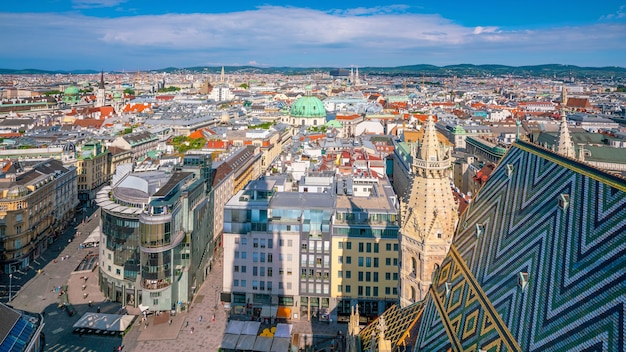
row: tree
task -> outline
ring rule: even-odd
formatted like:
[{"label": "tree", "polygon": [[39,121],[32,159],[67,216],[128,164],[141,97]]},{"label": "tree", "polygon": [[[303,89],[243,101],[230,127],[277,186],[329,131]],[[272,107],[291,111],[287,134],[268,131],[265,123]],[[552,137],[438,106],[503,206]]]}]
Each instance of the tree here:
[{"label": "tree", "polygon": [[125,89],[124,89],[123,93],[126,95],[135,95],[135,91],[131,88],[127,88]]}]

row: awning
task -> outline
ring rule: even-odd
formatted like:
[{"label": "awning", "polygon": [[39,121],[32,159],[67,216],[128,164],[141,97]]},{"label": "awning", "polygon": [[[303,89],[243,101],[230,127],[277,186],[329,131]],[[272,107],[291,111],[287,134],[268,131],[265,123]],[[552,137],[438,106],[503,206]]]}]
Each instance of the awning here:
[{"label": "awning", "polygon": [[94,243],[99,243],[100,241],[100,237],[101,233],[100,228],[98,225],[83,242],[83,244]]},{"label": "awning", "polygon": [[82,328],[94,330],[106,331],[123,332],[130,326],[135,318],[135,315],[123,315],[99,313],[86,313],[72,326],[75,328]]},{"label": "awning", "polygon": [[277,311],[276,316],[278,318],[290,319],[291,317],[291,308],[287,307],[283,307],[279,306]]}]

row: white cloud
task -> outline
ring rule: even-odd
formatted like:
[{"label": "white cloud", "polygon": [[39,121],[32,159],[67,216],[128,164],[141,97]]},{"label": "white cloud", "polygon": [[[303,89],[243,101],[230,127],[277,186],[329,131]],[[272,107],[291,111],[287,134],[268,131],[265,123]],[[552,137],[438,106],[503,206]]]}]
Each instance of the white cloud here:
[{"label": "white cloud", "polygon": [[72,7],[78,9],[97,8],[114,7],[118,5],[127,1],[128,0],[72,0]]},{"label": "white cloud", "polygon": [[626,5],[621,5],[617,11],[613,13],[601,16],[599,20],[610,20],[621,19],[626,18]]},{"label": "white cloud", "polygon": [[[100,18],[71,13],[36,13],[18,14],[0,13],[0,39],[5,46],[0,56],[0,63],[15,60],[58,60],[54,62],[74,62],[80,59],[86,67],[99,66],[103,63],[146,68],[156,68],[168,66],[192,66],[207,62],[215,62],[224,64],[260,62],[266,65],[313,66],[358,62],[362,65],[389,66],[419,63],[440,64],[485,61],[507,64],[525,64],[524,60],[545,63],[546,58],[559,57],[576,59],[579,53],[607,52],[614,57],[622,57],[612,65],[624,66],[626,54],[626,24],[608,23],[576,27],[509,30],[505,28],[492,26],[466,27],[437,15],[404,13],[401,7],[388,13],[379,9],[357,9],[338,12],[289,7],[264,6],[254,10],[217,14],[178,14],[127,16],[112,18]],[[112,4],[114,0],[98,2]]]}]

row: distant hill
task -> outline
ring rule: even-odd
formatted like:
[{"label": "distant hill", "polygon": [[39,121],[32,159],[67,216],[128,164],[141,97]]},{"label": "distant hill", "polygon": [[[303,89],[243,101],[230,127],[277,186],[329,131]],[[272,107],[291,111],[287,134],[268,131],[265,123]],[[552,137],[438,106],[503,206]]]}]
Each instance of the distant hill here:
[{"label": "distant hill", "polygon": [[[484,65],[462,64],[442,66],[423,64],[392,67],[359,67],[359,74],[394,75],[422,75],[446,77],[458,76],[463,77],[471,76],[478,77],[501,76],[507,75],[519,77],[544,77],[549,78],[554,77],[561,78],[570,76],[580,78],[590,77],[617,78],[626,78],[626,68],[613,66],[609,67],[583,67],[572,65],[552,64],[525,66],[512,66],[492,64]],[[296,75],[309,74],[317,72],[327,72],[337,67],[298,68],[294,67],[267,67],[245,66],[224,66],[225,73],[278,73],[290,75]],[[0,74],[93,74],[101,71],[95,70],[50,71],[34,69],[23,69],[19,70],[7,69],[0,69]],[[184,68],[170,67],[148,71],[153,72],[173,73],[177,72],[200,73],[200,72],[217,74],[221,73],[222,66],[197,66]]]},{"label": "distant hill", "polygon": [[72,70],[68,71],[60,70],[52,71],[48,70],[32,69],[6,69],[0,68],[0,74],[91,74],[98,73],[101,71],[93,70]]}]

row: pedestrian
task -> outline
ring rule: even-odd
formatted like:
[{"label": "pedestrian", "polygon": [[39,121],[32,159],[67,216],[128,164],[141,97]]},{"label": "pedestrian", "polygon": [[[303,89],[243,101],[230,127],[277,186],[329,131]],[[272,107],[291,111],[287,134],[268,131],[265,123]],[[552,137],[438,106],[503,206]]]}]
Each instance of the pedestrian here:
[{"label": "pedestrian", "polygon": [[186,321],[185,323],[185,327],[188,327],[189,323],[189,321]]},{"label": "pedestrian", "polygon": [[190,332],[192,335],[194,331],[194,327],[192,327],[190,331]]},{"label": "pedestrian", "polygon": [[203,318],[203,317],[201,314],[199,317],[199,321],[202,322]]},{"label": "pedestrian", "polygon": [[215,322],[215,314],[213,314],[212,319],[213,322]]},{"label": "pedestrian", "polygon": [[169,319],[168,324],[169,325],[173,324],[172,323],[172,319]]}]

